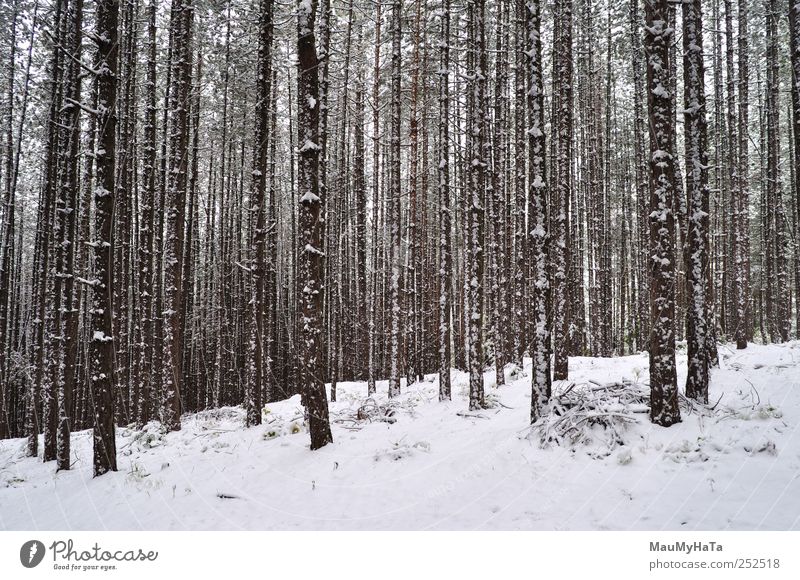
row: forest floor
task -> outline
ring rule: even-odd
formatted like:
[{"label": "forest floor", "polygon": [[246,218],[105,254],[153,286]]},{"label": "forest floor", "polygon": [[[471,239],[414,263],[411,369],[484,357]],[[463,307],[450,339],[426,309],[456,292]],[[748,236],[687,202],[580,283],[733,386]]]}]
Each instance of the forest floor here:
[{"label": "forest floor", "polygon": [[[720,346],[721,367],[712,371],[709,409],[682,408],[683,422],[668,428],[653,426],[637,405],[605,406],[609,416],[627,415],[612,429],[582,421],[581,443],[541,446],[541,436],[531,436],[529,359],[522,374],[508,369],[508,384],[495,389],[493,373],[487,373],[487,401],[495,407],[467,414],[467,374],[453,371],[453,401],[439,403],[437,377],[403,388],[402,397],[387,401],[387,382],[378,382],[378,395],[367,401],[365,383],[340,383],[337,402],[331,405],[334,443],[318,451],[309,451],[299,396],[269,405],[265,425],[245,429],[240,408],[227,408],[184,416],[182,431],[164,435],[156,422],[141,430],[118,428],[119,472],[92,478],[91,431],[73,433],[74,469],[56,474],[54,464],[25,456],[23,439],[0,441],[0,529],[23,530],[389,529],[394,530],[536,529],[605,530],[779,530],[800,528],[800,341],[777,346],[750,345],[744,352]],[[572,385],[558,384],[555,391],[594,392],[611,383],[624,381],[628,389],[646,389],[648,357],[644,354],[606,359],[576,357],[569,360]],[[685,381],[686,355],[678,354],[679,384]]]}]

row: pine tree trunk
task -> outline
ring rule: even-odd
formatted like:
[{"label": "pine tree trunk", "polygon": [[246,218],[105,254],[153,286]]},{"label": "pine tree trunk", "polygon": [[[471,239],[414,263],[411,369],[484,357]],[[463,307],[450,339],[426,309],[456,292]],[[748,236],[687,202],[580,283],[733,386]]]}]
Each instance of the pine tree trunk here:
[{"label": "pine tree trunk", "polygon": [[[58,325],[62,352],[61,364],[53,369],[58,395],[57,470],[70,470],[70,418],[75,386],[75,375],[78,341],[78,310],[74,301],[75,263],[75,254],[78,244],[77,231],[80,119],[81,90],[79,76],[79,65],[73,60],[66,65],[66,105],[62,110],[60,122],[63,128],[65,146],[59,197],[56,208],[57,230],[61,236],[57,251],[56,268],[60,296],[58,300],[61,305],[60,320]],[[67,13],[69,34],[68,45],[70,52],[75,59],[81,59],[83,0],[76,0]]]},{"label": "pine tree trunk", "polygon": [[735,337],[738,349],[745,349],[753,327],[749,293],[750,275],[749,197],[749,111],[748,28],[748,0],[739,0],[739,21],[738,40],[739,62],[739,107],[738,126],[739,148],[739,188],[737,198],[737,210],[735,260],[739,264],[735,281],[736,303],[736,326]]},{"label": "pine tree trunk", "polygon": [[680,421],[675,360],[675,208],[674,198],[676,194],[675,175],[675,154],[672,147],[675,128],[673,98],[670,92],[670,45],[673,40],[674,30],[668,26],[668,0],[648,0],[646,4],[644,43],[647,65],[647,94],[650,140],[650,261],[649,266],[651,295],[650,374],[651,400],[650,418],[653,423],[666,427]]},{"label": "pine tree trunk", "polygon": [[547,184],[545,167],[546,147],[545,138],[543,78],[541,30],[541,0],[528,0],[526,19],[526,62],[529,73],[529,106],[531,125],[529,132],[529,145],[530,195],[533,212],[529,217],[531,258],[533,262],[534,276],[531,298],[535,329],[531,344],[532,372],[531,422],[535,422],[543,413],[551,395],[551,376],[550,371],[549,332],[551,321],[549,309],[552,299],[550,280],[548,274],[549,234],[548,227]]},{"label": "pine tree trunk", "polygon": [[484,347],[483,343],[484,283],[484,217],[487,183],[487,154],[489,147],[486,136],[488,126],[486,109],[487,103],[486,89],[487,67],[484,0],[469,0],[467,6],[468,20],[467,125],[466,129],[468,186],[466,197],[469,208],[468,244],[467,251],[469,256],[468,275],[469,300],[468,317],[469,367],[469,410],[476,410],[484,407]]},{"label": "pine tree trunk", "polygon": [[182,317],[184,296],[183,263],[185,227],[185,208],[187,193],[189,134],[189,96],[191,84],[191,35],[194,10],[190,0],[175,0],[172,7],[171,32],[174,38],[174,43],[171,66],[170,108],[171,120],[169,167],[165,213],[167,226],[165,243],[164,308],[163,375],[165,383],[165,393],[162,422],[171,431],[180,430],[182,406],[182,375],[184,330]]},{"label": "pine tree trunk", "polygon": [[94,476],[117,470],[114,422],[114,375],[113,360],[114,350],[112,328],[112,254],[113,246],[112,227],[114,207],[116,135],[116,113],[118,44],[117,39],[118,14],[119,6],[115,0],[99,0],[96,4],[96,32],[94,38],[97,45],[98,64],[96,68],[100,71],[96,79],[98,98],[97,126],[99,133],[95,153],[96,174],[95,199],[95,238],[92,243],[95,255],[95,279],[93,283],[90,357],[91,361],[91,396],[94,406],[94,427],[93,431],[94,451]]},{"label": "pine tree trunk", "polygon": [[450,372],[451,367],[452,289],[453,272],[451,231],[452,227],[450,189],[450,86],[450,0],[444,0],[440,17],[440,32],[439,107],[438,144],[438,168],[439,263],[438,267],[439,299],[439,400],[451,400],[451,387]]},{"label": "pine tree trunk", "polygon": [[254,256],[250,266],[252,316],[249,322],[249,352],[247,392],[245,399],[248,426],[261,424],[262,391],[264,378],[264,342],[267,331],[266,278],[267,274],[266,253],[266,210],[267,166],[270,142],[269,133],[271,81],[271,57],[273,0],[261,0],[259,19],[259,48],[257,72],[253,167],[251,174],[251,188],[250,211],[251,235],[250,246]]},{"label": "pine tree trunk", "polygon": [[297,3],[298,57],[297,102],[298,112],[298,142],[299,146],[298,177],[300,212],[299,228],[301,255],[299,274],[301,319],[300,356],[303,397],[308,416],[312,451],[333,442],[329,421],[327,400],[322,374],[324,347],[322,343],[322,312],[324,297],[324,233],[322,220],[324,199],[320,197],[319,183],[320,127],[318,62],[315,44],[314,25],[317,4],[315,0]]},{"label": "pine tree trunk", "polygon": [[[637,349],[647,348],[650,333],[649,280],[649,269],[648,166],[645,154],[645,132],[646,128],[641,98],[636,98],[634,102],[634,141],[635,171],[638,247],[638,292],[637,296],[638,316]],[[638,0],[631,0],[630,16],[631,22],[632,64],[635,95],[644,95],[645,66],[642,51],[640,14],[638,8]]]},{"label": "pine tree trunk", "polygon": [[[800,227],[800,180],[800,1],[790,0],[789,5],[789,39],[790,43],[791,81],[792,115],[793,159],[792,158],[794,180],[793,187],[794,192],[795,228],[796,233]],[[800,288],[800,241],[795,237],[795,287]],[[796,294],[796,337],[800,337],[800,290]]]},{"label": "pine tree trunk", "polygon": [[400,395],[401,357],[401,339],[400,332],[402,313],[400,290],[401,264],[401,193],[400,189],[401,139],[401,0],[393,0],[391,19],[392,53],[390,119],[390,139],[388,220],[389,234],[389,266],[391,270],[389,284],[390,348],[390,370],[388,390],[389,397]]},{"label": "pine tree trunk", "polygon": [[151,396],[154,391],[155,377],[152,372],[154,333],[153,319],[157,314],[153,311],[154,273],[156,268],[154,243],[156,178],[156,1],[151,0],[148,9],[147,73],[145,87],[145,109],[143,174],[141,192],[141,207],[142,213],[139,232],[139,266],[141,289],[139,306],[142,343],[140,367],[141,367],[141,381],[137,403],[136,421],[144,426],[150,419]]},{"label": "pine tree trunk", "polygon": [[705,113],[706,100],[705,96],[701,4],[700,0],[683,3],[684,100],[684,124],[687,190],[687,269],[687,293],[689,300],[687,316],[687,341],[688,367],[686,385],[686,395],[704,403],[708,402],[709,361],[707,347],[708,317],[707,293],[708,245],[708,170],[707,131]]},{"label": "pine tree trunk", "polygon": [[552,307],[552,347],[554,352],[553,375],[554,380],[566,380],[568,376],[569,331],[570,317],[569,313],[570,295],[569,249],[570,241],[569,229],[570,201],[572,196],[571,179],[573,122],[572,25],[572,0],[557,0],[558,22],[558,37],[554,55],[554,73],[556,96],[558,107],[554,186],[551,191],[551,215],[550,247],[551,271],[550,275]]}]

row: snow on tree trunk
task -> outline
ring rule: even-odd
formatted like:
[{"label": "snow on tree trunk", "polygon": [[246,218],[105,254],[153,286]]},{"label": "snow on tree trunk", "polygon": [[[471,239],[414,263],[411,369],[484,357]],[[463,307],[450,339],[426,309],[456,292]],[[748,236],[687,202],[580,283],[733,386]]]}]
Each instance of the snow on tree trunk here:
[{"label": "snow on tree trunk", "polygon": [[93,408],[94,475],[98,476],[117,469],[114,421],[114,395],[112,313],[112,253],[113,245],[112,228],[114,205],[115,175],[116,131],[117,62],[118,58],[117,32],[119,4],[112,0],[99,0],[96,4],[96,27],[95,38],[98,59],[96,84],[98,93],[97,116],[98,137],[95,152],[96,173],[95,198],[95,238],[92,242],[95,256],[95,270],[92,288],[90,361],[91,367],[91,397]]},{"label": "snow on tree trunk", "polygon": [[530,195],[533,212],[529,217],[531,258],[534,272],[531,302],[535,325],[531,344],[532,372],[531,423],[536,421],[541,415],[551,395],[551,376],[550,372],[549,331],[550,325],[549,308],[552,298],[550,282],[548,275],[548,246],[549,240],[547,210],[547,184],[545,166],[546,149],[544,129],[544,100],[542,71],[541,0],[528,0],[526,18],[526,62],[529,73],[529,88],[528,99],[531,125],[528,131],[530,184]]},{"label": "snow on tree trunk", "polygon": [[469,220],[468,250],[469,258],[469,317],[468,321],[469,335],[469,410],[476,410],[484,407],[484,376],[483,321],[484,299],[484,209],[486,189],[488,143],[486,136],[488,126],[486,89],[487,77],[487,63],[485,31],[485,0],[469,0],[467,7],[468,13],[468,64],[467,81],[468,85],[467,140],[467,157]]},{"label": "snow on tree trunk", "polygon": [[650,416],[652,422],[665,427],[680,421],[675,360],[675,202],[675,156],[672,147],[675,128],[674,108],[670,91],[670,45],[673,41],[675,32],[668,24],[668,0],[649,0],[646,4],[644,43],[647,65],[647,94],[650,142],[650,202],[649,206],[650,242],[650,259],[649,264],[651,299],[650,366],[651,405]]},{"label": "snow on tree trunk", "polygon": [[[791,83],[792,111],[793,157],[792,161],[794,168],[795,217],[796,228],[800,227],[800,193],[800,1],[790,0],[789,5],[789,25],[791,70],[792,68]],[[795,259],[796,267],[795,271],[796,285],[800,283],[800,245],[799,240],[795,239]],[[796,294],[796,312],[797,320],[795,335],[800,338],[800,294]]]},{"label": "snow on tree trunk", "polygon": [[191,83],[191,39],[194,10],[190,0],[175,0],[172,6],[171,32],[174,36],[174,43],[171,66],[170,109],[171,125],[169,154],[169,170],[165,211],[166,221],[164,284],[163,367],[164,395],[162,423],[170,430],[180,430],[182,406],[182,377],[184,322],[182,317],[184,294],[183,265],[185,221],[185,208],[187,192],[189,129],[189,94]]},{"label": "snow on tree trunk", "polygon": [[390,367],[388,391],[389,398],[400,394],[401,358],[401,336],[400,336],[402,312],[400,290],[401,264],[401,190],[400,185],[401,163],[401,33],[401,0],[394,0],[392,5],[391,24],[392,47],[391,66],[390,124],[388,214],[389,240],[388,257],[390,272],[389,286],[390,332]]},{"label": "snow on tree trunk", "polygon": [[439,88],[438,165],[437,169],[438,181],[439,249],[438,281],[439,285],[439,400],[451,400],[451,382],[450,371],[451,367],[452,281],[453,273],[451,231],[452,227],[450,189],[450,133],[449,129],[450,101],[449,83],[450,79],[450,51],[449,47],[450,35],[450,0],[443,0],[440,18],[440,30],[439,47],[440,53]]},{"label": "snow on tree trunk", "polygon": [[550,277],[552,308],[552,346],[554,354],[553,375],[554,380],[566,380],[568,376],[569,324],[570,320],[569,311],[570,298],[569,277],[570,244],[569,225],[571,191],[573,112],[572,20],[572,0],[556,0],[558,34],[554,47],[554,90],[556,90],[557,116],[554,138],[556,142],[554,185],[551,191],[549,246],[551,265]]},{"label": "snow on tree trunk", "polygon": [[686,242],[687,292],[689,300],[687,316],[687,336],[688,370],[686,385],[686,395],[704,403],[708,403],[709,361],[707,347],[708,319],[707,291],[708,247],[708,162],[704,63],[701,6],[700,0],[683,3],[684,102],[684,125],[687,191],[687,238]]},{"label": "snow on tree trunk", "polygon": [[298,63],[297,96],[299,156],[298,161],[298,177],[300,212],[299,226],[300,244],[299,284],[300,290],[300,373],[304,404],[307,410],[312,449],[318,449],[333,441],[329,421],[327,399],[322,375],[324,350],[322,342],[322,312],[324,292],[323,202],[319,189],[319,95],[318,62],[315,44],[314,23],[316,12],[316,0],[299,0],[297,6],[297,47]]},{"label": "snow on tree trunk", "polygon": [[273,1],[261,0],[259,11],[259,49],[257,67],[254,145],[249,211],[251,251],[254,255],[250,267],[250,301],[251,315],[248,321],[249,329],[248,369],[245,400],[247,425],[261,424],[262,391],[265,378],[264,367],[264,342],[267,336],[266,287],[266,196],[269,148],[270,144],[269,134],[271,79],[271,58]]}]

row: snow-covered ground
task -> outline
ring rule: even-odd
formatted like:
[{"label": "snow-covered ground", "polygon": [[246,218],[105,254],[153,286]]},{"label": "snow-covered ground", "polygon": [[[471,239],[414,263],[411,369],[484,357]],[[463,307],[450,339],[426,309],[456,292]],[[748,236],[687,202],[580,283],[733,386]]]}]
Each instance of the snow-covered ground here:
[{"label": "snow-covered ground", "polygon": [[[668,429],[651,425],[643,413],[622,434],[623,444],[608,449],[608,433],[595,426],[589,440],[578,445],[540,447],[539,437],[529,437],[530,367],[499,389],[489,385],[486,396],[496,406],[476,414],[467,414],[467,375],[455,372],[452,402],[438,403],[436,378],[405,388],[386,416],[386,382],[379,383],[373,407],[363,382],[339,385],[339,401],[331,405],[335,444],[310,452],[298,397],[270,405],[266,425],[244,429],[242,410],[230,408],[184,416],[184,430],[164,436],[153,423],[143,431],[118,428],[119,472],[92,478],[91,432],[73,433],[74,470],[55,474],[55,465],[23,456],[24,440],[0,441],[0,528],[11,530],[395,529],[435,529],[717,530],[800,529],[800,343],[794,342],[779,346],[750,345],[744,352],[721,346],[722,367],[712,372],[712,413],[683,411],[683,422]],[[571,358],[569,374],[578,387],[624,380],[641,385],[648,379],[646,354],[611,359]],[[685,379],[686,356],[678,355],[680,385]]]}]

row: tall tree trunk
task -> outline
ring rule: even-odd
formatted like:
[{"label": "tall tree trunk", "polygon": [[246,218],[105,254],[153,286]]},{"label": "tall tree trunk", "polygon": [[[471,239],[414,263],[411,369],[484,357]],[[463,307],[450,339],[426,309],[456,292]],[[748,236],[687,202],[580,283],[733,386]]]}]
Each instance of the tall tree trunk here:
[{"label": "tall tree trunk", "polygon": [[739,188],[737,198],[737,211],[735,260],[738,265],[735,282],[736,302],[736,324],[735,337],[738,349],[746,348],[752,328],[749,292],[750,274],[749,198],[749,84],[748,55],[749,51],[748,32],[748,0],[739,0],[739,28],[738,32],[739,76],[739,105],[738,126],[739,148]]},{"label": "tall tree trunk", "polygon": [[[641,350],[648,344],[650,331],[649,282],[649,255],[648,166],[645,154],[645,133],[646,127],[641,97],[634,100],[634,141],[635,171],[638,247],[638,292],[637,296],[638,312],[637,348]],[[641,40],[641,23],[637,0],[631,0],[630,16],[631,22],[632,66],[636,96],[644,94],[644,86],[645,74]]]},{"label": "tall tree trunk", "polygon": [[569,329],[570,320],[569,249],[570,244],[569,227],[571,188],[573,116],[572,33],[572,0],[557,0],[558,36],[554,49],[554,81],[557,94],[554,98],[558,104],[556,136],[555,182],[551,192],[551,209],[550,251],[551,265],[550,281],[552,288],[552,347],[554,351],[553,376],[554,380],[566,380],[568,375]]},{"label": "tall tree trunk", "polygon": [[374,38],[374,54],[372,98],[372,225],[372,243],[373,247],[372,262],[372,275],[373,283],[369,298],[368,345],[368,395],[376,393],[377,351],[376,321],[377,313],[376,304],[378,300],[378,229],[380,182],[380,113],[379,104],[380,82],[380,62],[382,7],[382,2],[377,0]]},{"label": "tall tree trunk", "polygon": [[90,349],[91,367],[91,397],[94,407],[93,417],[94,467],[95,477],[117,469],[114,423],[114,375],[113,360],[114,350],[112,330],[112,253],[114,241],[112,235],[115,182],[116,126],[117,67],[118,55],[117,31],[119,4],[113,0],[98,0],[96,4],[96,32],[93,38],[97,45],[98,64],[96,68],[99,72],[96,78],[98,97],[97,122],[98,132],[98,145],[94,152],[96,168],[95,209],[95,238],[92,243],[95,255],[95,279],[92,285],[92,332]]},{"label": "tall tree trunk", "polygon": [[[65,78],[66,104],[63,108],[60,122],[64,132],[63,143],[65,147],[59,195],[56,206],[57,232],[62,236],[57,248],[56,279],[61,307],[56,316],[60,318],[58,326],[62,353],[59,366],[52,368],[58,395],[57,470],[70,470],[70,416],[75,387],[75,375],[78,341],[78,309],[74,302],[75,254],[78,243],[77,233],[80,118],[81,89],[78,63],[73,59],[67,64]],[[71,55],[77,60],[81,59],[83,0],[76,0],[67,13],[69,34],[68,45]],[[58,360],[53,353],[53,361]]]},{"label": "tall tree trunk", "polygon": [[194,8],[190,0],[174,0],[172,8],[171,29],[174,40],[171,67],[170,107],[171,121],[169,171],[165,212],[167,225],[165,242],[164,311],[163,375],[165,383],[165,394],[162,423],[171,431],[180,430],[182,406],[182,374],[184,329],[182,316],[184,295],[183,264],[185,225],[185,208],[187,192],[189,133],[189,103],[192,63],[191,38]]},{"label": "tall tree trunk", "polygon": [[708,182],[707,171],[708,163],[704,64],[701,5],[700,0],[683,3],[684,98],[684,124],[687,189],[687,264],[687,294],[689,298],[687,317],[687,339],[688,367],[686,385],[686,395],[704,403],[708,402],[709,361],[707,347],[708,317],[707,293],[708,245]]},{"label": "tall tree trunk", "polygon": [[532,371],[531,422],[535,422],[543,413],[551,395],[551,385],[549,339],[550,318],[549,307],[552,299],[550,281],[548,274],[548,250],[549,236],[548,227],[547,184],[545,167],[546,147],[545,138],[543,78],[541,30],[541,0],[527,0],[526,27],[527,42],[525,46],[529,76],[529,104],[531,127],[528,132],[529,142],[530,195],[533,212],[529,217],[530,243],[534,272],[532,292],[532,310],[535,321],[535,329],[531,345]]},{"label": "tall tree trunk", "polygon": [[[790,0],[789,5],[789,33],[791,68],[792,126],[793,148],[793,167],[794,185],[795,233],[800,229],[800,191],[800,1]],[[800,241],[795,237],[795,271],[796,287],[800,288]],[[800,337],[800,292],[796,292],[796,337]]]},{"label": "tall tree trunk", "polygon": [[453,274],[451,231],[452,227],[450,189],[450,133],[449,129],[450,103],[450,0],[444,0],[440,17],[440,57],[439,80],[438,171],[439,260],[438,271],[439,295],[439,400],[451,400],[451,380],[450,373],[452,356],[451,351],[452,282]]},{"label": "tall tree trunk", "polygon": [[267,319],[265,286],[267,270],[266,263],[266,211],[267,165],[270,141],[269,133],[271,81],[271,57],[273,0],[261,0],[259,19],[259,48],[257,72],[253,168],[251,174],[251,190],[250,211],[256,215],[250,215],[251,229],[251,251],[255,254],[250,266],[252,317],[249,323],[249,335],[248,392],[245,398],[248,425],[261,424],[261,396],[264,378],[264,345],[267,329],[265,324]]},{"label": "tall tree trunk", "polygon": [[142,214],[139,232],[139,244],[140,300],[139,305],[142,342],[140,368],[141,366],[141,382],[137,404],[136,421],[144,426],[150,419],[151,397],[155,390],[153,383],[156,378],[152,372],[154,333],[154,318],[157,314],[153,310],[153,295],[155,283],[156,255],[154,244],[156,177],[156,0],[150,0],[147,13],[148,19],[147,68],[145,87],[145,99],[144,150],[141,208]]},{"label": "tall tree trunk", "polygon": [[672,148],[675,125],[673,102],[670,92],[670,45],[673,40],[674,30],[668,26],[668,0],[646,0],[644,46],[647,58],[647,94],[650,140],[650,261],[649,265],[651,296],[650,373],[651,401],[650,418],[653,423],[666,427],[680,421],[675,360],[675,191],[675,155]]},{"label": "tall tree trunk", "polygon": [[388,390],[389,398],[400,394],[401,359],[400,344],[401,340],[400,331],[402,312],[400,289],[401,267],[401,193],[400,189],[401,141],[401,0],[393,0],[391,19],[392,52],[390,118],[390,143],[388,209],[390,279],[389,284],[390,334],[390,370]]},{"label": "tall tree trunk", "polygon": [[322,221],[324,200],[319,196],[319,158],[320,152],[318,59],[315,45],[314,24],[317,5],[316,0],[299,0],[297,6],[297,39],[298,71],[297,90],[299,156],[298,165],[298,182],[300,195],[300,236],[301,258],[299,275],[300,295],[300,307],[302,315],[300,351],[301,375],[304,402],[308,416],[312,450],[318,449],[333,441],[329,421],[327,400],[322,372],[324,349],[322,342],[322,312],[324,297],[324,225]]}]

